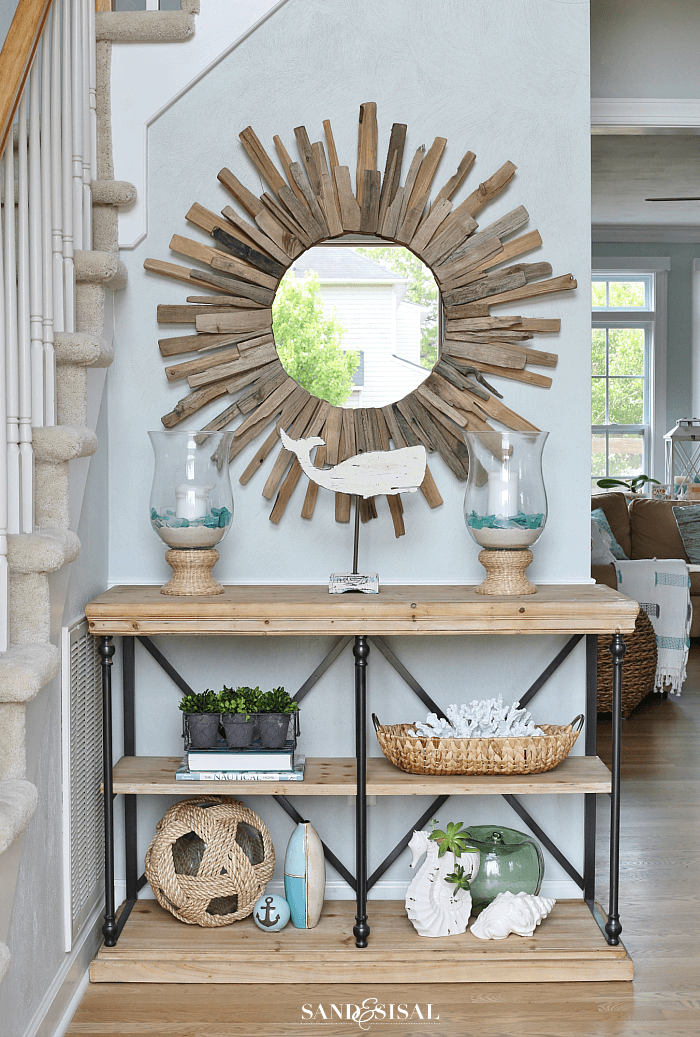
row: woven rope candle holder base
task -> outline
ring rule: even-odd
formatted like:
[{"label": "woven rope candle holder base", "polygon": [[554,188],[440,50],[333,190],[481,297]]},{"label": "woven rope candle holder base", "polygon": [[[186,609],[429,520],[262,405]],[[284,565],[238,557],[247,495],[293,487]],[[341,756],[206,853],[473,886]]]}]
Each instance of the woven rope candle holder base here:
[{"label": "woven rope candle holder base", "polygon": [[224,592],[223,586],[214,579],[211,571],[221,555],[216,549],[187,550],[169,549],[164,557],[173,570],[173,577],[161,589],[161,594],[180,596],[209,595],[218,595]]},{"label": "woven rope candle holder base", "polygon": [[534,558],[530,550],[499,550],[483,549],[477,558],[487,571],[487,578],[476,588],[476,592],[485,595],[515,596],[533,594],[537,593],[537,587],[526,578],[525,571]]}]

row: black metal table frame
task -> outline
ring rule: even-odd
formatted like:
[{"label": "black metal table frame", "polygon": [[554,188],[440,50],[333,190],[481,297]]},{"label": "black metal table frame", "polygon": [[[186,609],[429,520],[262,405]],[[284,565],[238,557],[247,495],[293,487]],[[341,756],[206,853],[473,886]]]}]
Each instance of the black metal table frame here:
[{"label": "black metal table frame", "polygon": [[[367,893],[405,849],[415,828],[420,829],[443,805],[450,795],[439,796],[369,877],[368,873],[366,777],[367,672],[370,644],[377,648],[426,706],[441,717],[445,714],[403,665],[383,639],[376,636],[341,636],[293,698],[301,702],[349,643],[353,641],[356,738],[356,849],[355,876],[324,842],[324,855],[356,893],[356,923],[353,929],[357,948],[367,947],[370,930],[367,911]],[[626,642],[618,632],[611,638],[613,672],[609,911],[606,921],[595,903],[596,793],[584,793],[584,864],[582,876],[514,795],[504,794],[503,798],[581,889],[586,903],[609,945],[619,945],[622,928],[619,917],[619,859],[622,665]],[[103,759],[105,867],[105,920],[102,930],[106,947],[114,946],[147,879],[137,872],[137,795],[126,793],[124,811],[126,896],[122,911],[116,916],[114,878],[113,751],[111,671],[115,649],[111,635],[98,635],[98,650],[101,658],[103,697]],[[596,756],[597,674],[597,635],[574,634],[518,701],[521,707],[527,705],[585,636],[586,642],[586,701],[585,756]],[[123,756],[135,756],[135,639],[140,642],[185,695],[194,691],[148,636],[123,636]],[[270,794],[297,824],[303,818],[284,795]]]}]

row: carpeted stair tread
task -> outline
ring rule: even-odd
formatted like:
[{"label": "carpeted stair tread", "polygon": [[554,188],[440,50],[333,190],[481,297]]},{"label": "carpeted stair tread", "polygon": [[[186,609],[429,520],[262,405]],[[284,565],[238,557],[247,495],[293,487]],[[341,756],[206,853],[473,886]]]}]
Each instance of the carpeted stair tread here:
[{"label": "carpeted stair tread", "polygon": [[59,673],[61,658],[59,649],[50,643],[31,645],[10,645],[7,651],[0,653],[0,703],[21,703],[29,701]]},{"label": "carpeted stair tread", "polygon": [[34,814],[38,800],[37,789],[33,784],[24,779],[15,778],[0,781],[0,853],[3,853],[26,827]]},{"label": "carpeted stair tread", "polygon": [[46,573],[58,570],[66,563],[74,561],[80,553],[80,541],[75,533],[67,529],[46,529],[37,532],[20,534],[12,534],[8,536],[8,557],[9,567],[12,574]]}]

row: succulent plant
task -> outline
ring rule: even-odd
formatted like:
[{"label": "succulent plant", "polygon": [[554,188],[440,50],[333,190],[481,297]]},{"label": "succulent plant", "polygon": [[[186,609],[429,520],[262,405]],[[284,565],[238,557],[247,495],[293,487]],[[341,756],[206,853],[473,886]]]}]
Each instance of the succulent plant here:
[{"label": "succulent plant", "polygon": [[451,851],[457,859],[464,851],[468,849],[468,838],[466,833],[458,831],[463,827],[463,822],[457,823],[448,823],[445,831],[437,829],[431,832],[429,839],[439,843],[438,857],[442,857],[447,851]]},{"label": "succulent plant", "polygon": [[467,874],[466,874],[462,865],[456,864],[454,872],[451,873],[445,876],[445,881],[454,884],[457,890],[458,889],[470,890],[470,882]]}]

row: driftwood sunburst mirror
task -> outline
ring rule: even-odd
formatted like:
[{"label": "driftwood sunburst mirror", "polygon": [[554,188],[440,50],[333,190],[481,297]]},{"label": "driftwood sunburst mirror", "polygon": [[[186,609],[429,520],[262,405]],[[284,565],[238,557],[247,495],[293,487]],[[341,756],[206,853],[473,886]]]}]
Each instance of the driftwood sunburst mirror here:
[{"label": "driftwood sunburst mirror", "polygon": [[[372,102],[360,106],[355,193],[348,165],[340,165],[329,120],[324,121],[325,142],[312,143],[303,125],[294,130],[301,162],[293,162],[279,135],[273,139],[284,177],[250,126],[239,134],[243,147],[269,188],[258,198],[225,167],[217,176],[252,222],[227,205],[219,215],[195,202],[185,218],[209,236],[210,244],[175,234],[170,249],[203,265],[200,269],[147,258],[145,269],[186,283],[193,292],[183,305],[158,305],[157,318],[160,324],[194,324],[197,333],[159,339],[160,353],[168,359],[195,352],[198,357],[166,366],[167,381],[187,380],[190,390],[161,421],[167,429],[176,426],[219,397],[233,398],[202,430],[220,430],[241,416],[230,451],[230,461],[270,426],[274,426],[239,479],[246,484],[280,444],[279,428],[295,439],[320,435],[326,445],[316,448],[315,466],[332,465],[358,453],[420,444],[440,455],[458,479],[466,480],[468,460],[463,432],[493,429],[492,423],[517,431],[537,431],[536,426],[507,407],[486,378],[499,377],[549,389],[552,377],[530,368],[555,368],[558,355],[530,347],[533,335],[559,332],[560,320],[491,314],[491,308],[577,288],[572,274],[553,277],[550,264],[513,262],[542,245],[537,229],[512,237],[529,222],[523,205],[481,228],[475,218],[513,178],[517,166],[508,161],[455,208],[452,201],[476,159],[468,150],[451,177],[430,201],[431,189],[447,140],[437,136],[429,149],[418,148],[401,183],[407,125],[393,124],[383,174],[377,168],[377,105]],[[314,397],[285,372],[274,341],[272,305],[280,280],[295,260],[313,245],[350,235],[364,235],[405,246],[431,269],[440,290],[443,320],[438,359],[423,383],[397,402],[376,408],[343,408]],[[274,503],[269,518],[278,523],[303,471],[293,453],[280,449],[261,492]],[[431,508],[443,501],[428,466],[421,489]],[[386,497],[397,537],[405,532],[399,495]],[[350,521],[351,497],[336,493],[335,520]],[[311,519],[319,487],[309,481],[301,514]],[[360,503],[363,521],[377,516],[374,498]]]}]

